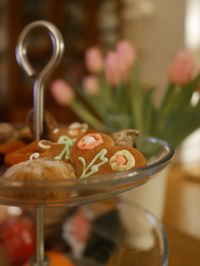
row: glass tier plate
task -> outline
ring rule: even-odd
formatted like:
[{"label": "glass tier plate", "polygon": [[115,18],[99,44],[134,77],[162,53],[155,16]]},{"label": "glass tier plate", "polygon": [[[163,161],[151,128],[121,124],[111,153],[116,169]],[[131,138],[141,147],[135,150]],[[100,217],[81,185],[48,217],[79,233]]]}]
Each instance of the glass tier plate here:
[{"label": "glass tier plate", "polygon": [[[56,249],[60,248],[65,255],[73,261],[75,266],[163,266],[167,266],[168,252],[168,241],[165,228],[156,218],[153,214],[146,210],[138,204],[125,200],[110,199],[103,201],[97,202],[73,208],[52,208],[46,209],[45,228],[46,236],[45,241],[51,248]],[[55,223],[58,212],[62,213],[62,218],[64,215],[63,223]],[[81,242],[82,249],[80,249],[79,243]],[[81,237],[79,233],[81,227]]]},{"label": "glass tier plate", "polygon": [[145,167],[126,172],[122,172],[115,174],[111,174],[95,177],[73,181],[69,180],[65,181],[48,182],[44,181],[24,181],[6,182],[0,179],[0,204],[9,205],[28,205],[37,206],[41,205],[50,207],[55,206],[63,206],[61,205],[76,206],[85,203],[87,203],[112,197],[117,194],[138,187],[151,180],[155,174],[161,171],[170,161],[174,153],[174,151],[170,144],[165,141],[156,138],[146,137],[138,142],[138,149],[144,153],[147,159],[147,164]]}]

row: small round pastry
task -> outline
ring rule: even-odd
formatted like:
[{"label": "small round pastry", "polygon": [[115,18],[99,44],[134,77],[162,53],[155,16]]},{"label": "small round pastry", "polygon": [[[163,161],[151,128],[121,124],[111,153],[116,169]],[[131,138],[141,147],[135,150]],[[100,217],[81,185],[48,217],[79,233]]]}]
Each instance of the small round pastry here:
[{"label": "small round pastry", "polygon": [[108,163],[102,166],[101,170],[101,174],[111,173],[124,172],[143,167],[147,164],[146,160],[144,156],[138,149],[128,146],[115,146],[113,147],[108,149],[107,157],[108,159]]},{"label": "small round pastry", "polygon": [[114,133],[111,135],[115,143],[115,145],[120,146],[131,146],[133,147],[135,142],[135,138],[140,134],[140,132],[139,130],[131,129],[126,129],[124,130],[118,131]]},{"label": "small round pastry", "polygon": [[15,139],[11,139],[13,140],[10,140],[7,142],[3,144],[0,144],[0,154],[4,154],[5,155],[9,153],[13,152],[22,148],[25,147],[26,144],[23,141]]},{"label": "small round pastry", "polygon": [[5,165],[5,158],[6,154],[8,154],[12,152],[14,152],[22,148],[26,145],[23,141],[16,139],[11,139],[7,141],[8,142],[2,143],[0,145],[0,166]]},{"label": "small round pastry", "polygon": [[75,171],[72,165],[68,163],[62,161],[45,159],[41,158],[43,159],[36,159],[32,161],[28,160],[14,165],[8,169],[2,177],[3,181],[62,181],[70,179],[75,179],[76,177]]},{"label": "small round pastry", "polygon": [[10,153],[5,156],[5,163],[8,165],[13,165],[20,162],[28,160],[32,160],[40,158],[55,159],[66,160],[67,161],[70,155],[66,152],[70,153],[66,150],[66,146],[64,144],[60,144],[56,143],[46,140],[41,140],[39,141],[34,141],[28,145],[27,145],[23,148],[16,151]]},{"label": "small round pastry", "polygon": [[74,168],[71,164],[56,160],[40,159],[36,159],[32,161],[27,161],[21,162],[10,167],[4,174],[1,179],[4,183],[9,182],[13,182],[17,185],[19,181],[18,189],[1,191],[1,196],[3,196],[10,200],[20,201],[23,200],[39,201],[54,200],[67,200],[70,196],[70,191],[66,190],[56,190],[53,185],[48,186],[48,182],[52,182],[56,185],[58,181],[68,181],[70,185],[70,183],[75,184],[77,180]]},{"label": "small round pastry", "polygon": [[72,163],[76,170],[77,174],[79,178],[85,178],[107,174],[121,172],[125,172],[133,169],[142,167],[146,165],[146,160],[142,153],[138,150],[132,147],[128,146],[115,146],[111,147],[104,147],[100,150],[95,153],[92,158],[90,154],[79,154],[74,164]]},{"label": "small round pastry", "polygon": [[[77,175],[82,177],[83,172],[85,167],[89,164],[89,168],[91,164],[92,169],[96,172],[97,171],[96,167],[100,167],[102,164],[101,160],[108,160],[104,158],[104,150],[110,147],[114,146],[114,142],[112,138],[108,135],[104,133],[98,132],[89,132],[91,133],[87,133],[75,142],[71,149],[70,154],[70,160],[72,164],[75,168],[77,172]],[[97,165],[94,168],[93,165]],[[81,161],[82,159],[83,157],[83,161]]]},{"label": "small round pastry", "polygon": [[9,140],[9,139],[14,137],[16,130],[14,126],[8,123],[6,123],[2,122],[1,124],[0,122],[0,143],[3,143]]},{"label": "small round pastry", "polygon": [[84,134],[86,133],[88,129],[88,125],[85,123],[73,122],[75,123],[70,124],[69,127],[57,127],[52,130],[52,132],[49,137],[50,140],[55,142],[59,142],[59,139],[63,136],[65,136],[69,138],[73,142],[77,140],[79,138]]}]

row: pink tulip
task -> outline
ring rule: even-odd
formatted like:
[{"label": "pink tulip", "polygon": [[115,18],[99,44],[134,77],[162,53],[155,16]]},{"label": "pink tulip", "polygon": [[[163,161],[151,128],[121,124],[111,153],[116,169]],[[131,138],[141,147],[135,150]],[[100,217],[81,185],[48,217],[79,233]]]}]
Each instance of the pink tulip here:
[{"label": "pink tulip", "polygon": [[169,80],[173,83],[177,85],[183,85],[192,80],[196,72],[196,67],[195,62],[193,58],[189,52],[185,51],[180,51],[175,57],[171,64],[169,68]]},{"label": "pink tulip", "polygon": [[124,63],[123,59],[122,61],[121,58],[117,53],[112,51],[108,53],[105,62],[105,71],[106,77],[109,83],[114,86],[118,85],[127,79],[128,75],[128,70]]},{"label": "pink tulip", "polygon": [[55,80],[51,85],[51,91],[54,98],[60,105],[65,106],[70,104],[73,100],[75,96],[73,89],[68,83],[61,79],[57,79],[59,80]]},{"label": "pink tulip", "polygon": [[136,59],[136,52],[132,44],[128,41],[124,41],[126,40],[118,42],[116,49],[117,53],[121,59],[124,63],[127,68],[129,68],[135,63]]},{"label": "pink tulip", "polygon": [[86,66],[89,72],[90,71],[92,73],[98,73],[102,71],[104,62],[102,53],[101,52],[98,48],[94,47],[87,49],[85,56]]},{"label": "pink tulip", "polygon": [[97,78],[95,76],[89,75],[91,76],[86,76],[83,80],[83,86],[85,90],[88,94],[94,95],[98,94],[99,90],[99,86]]}]

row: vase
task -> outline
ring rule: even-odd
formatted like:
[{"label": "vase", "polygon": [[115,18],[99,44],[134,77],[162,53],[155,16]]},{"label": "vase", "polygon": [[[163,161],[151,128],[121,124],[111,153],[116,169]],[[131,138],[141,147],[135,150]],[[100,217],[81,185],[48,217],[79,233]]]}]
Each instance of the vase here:
[{"label": "vase", "polygon": [[167,178],[169,171],[170,166],[167,166],[167,167],[157,174],[155,176],[151,181],[145,184],[141,187],[135,189],[128,192],[123,193],[123,194],[119,196],[123,199],[127,200],[130,202],[134,202],[139,204],[148,210],[160,220],[162,220],[163,217],[165,204],[166,194]]},{"label": "vase", "polygon": [[[166,193],[167,177],[169,170],[169,166],[155,176],[151,181],[140,187],[128,192],[126,192],[120,195],[121,200],[127,202],[131,203],[138,204],[153,214],[158,220],[162,220],[164,212]],[[143,226],[140,219],[137,218],[135,212],[131,212],[131,208],[124,207],[124,209],[122,208],[123,217],[129,224],[129,244],[134,248],[139,249],[145,251],[150,250],[153,248],[155,240],[152,234],[151,228],[147,225]],[[130,221],[132,221],[132,226],[130,226]]]}]

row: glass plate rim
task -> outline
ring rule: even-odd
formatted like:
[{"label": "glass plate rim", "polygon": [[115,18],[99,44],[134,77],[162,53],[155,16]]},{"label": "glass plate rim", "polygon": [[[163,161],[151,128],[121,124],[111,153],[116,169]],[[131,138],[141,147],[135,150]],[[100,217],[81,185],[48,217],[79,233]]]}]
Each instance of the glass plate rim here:
[{"label": "glass plate rim", "polygon": [[101,175],[94,177],[74,180],[70,179],[61,181],[46,181],[42,180],[38,181],[9,181],[1,180],[0,176],[0,190],[6,187],[10,187],[18,189],[23,189],[26,187],[31,187],[32,185],[36,185],[35,188],[38,189],[51,188],[52,186],[57,189],[64,190],[70,190],[86,188],[99,184],[102,185],[114,185],[119,183],[123,181],[123,183],[127,182],[134,181],[144,178],[146,176],[151,176],[157,173],[165,167],[169,162],[175,153],[174,149],[170,143],[166,141],[159,138],[153,137],[145,137],[145,141],[154,144],[159,143],[165,150],[161,153],[168,152],[164,156],[157,161],[153,162],[148,165],[144,167],[139,168],[124,172]]}]

